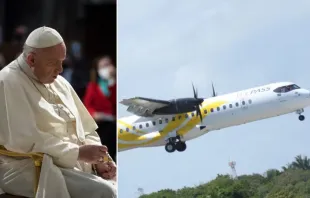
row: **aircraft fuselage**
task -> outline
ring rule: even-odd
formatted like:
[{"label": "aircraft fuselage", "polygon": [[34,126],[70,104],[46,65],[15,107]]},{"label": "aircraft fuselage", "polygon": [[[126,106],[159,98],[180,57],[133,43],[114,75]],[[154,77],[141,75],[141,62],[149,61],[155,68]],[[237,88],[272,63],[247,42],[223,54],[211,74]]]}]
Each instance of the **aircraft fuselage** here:
[{"label": "aircraft fuselage", "polygon": [[300,113],[300,120],[305,119],[301,114],[304,108],[310,105],[310,91],[299,87],[293,83],[289,82],[282,82],[280,83],[275,83],[244,90],[232,93],[205,99],[201,105],[200,110],[202,114],[203,118],[202,122],[194,109],[183,113],[167,115],[156,115],[153,117],[140,117],[135,115],[118,119],[118,150],[122,151],[134,148],[141,147],[161,146],[165,145],[176,137],[179,137],[182,142],[188,141],[212,131],[247,123],[277,116],[295,112]]}]

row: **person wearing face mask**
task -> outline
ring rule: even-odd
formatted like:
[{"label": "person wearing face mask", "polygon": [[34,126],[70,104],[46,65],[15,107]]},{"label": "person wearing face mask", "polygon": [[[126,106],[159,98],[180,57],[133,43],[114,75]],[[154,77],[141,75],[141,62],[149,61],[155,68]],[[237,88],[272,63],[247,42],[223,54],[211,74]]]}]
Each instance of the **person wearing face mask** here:
[{"label": "person wearing face mask", "polygon": [[98,133],[101,139],[101,142],[108,147],[110,154],[115,162],[116,162],[116,111],[116,71],[115,67],[112,63],[111,58],[107,56],[103,56],[98,58],[94,60],[94,66],[91,72],[91,81],[87,86],[83,102],[85,106],[91,115],[97,123],[98,127]]}]

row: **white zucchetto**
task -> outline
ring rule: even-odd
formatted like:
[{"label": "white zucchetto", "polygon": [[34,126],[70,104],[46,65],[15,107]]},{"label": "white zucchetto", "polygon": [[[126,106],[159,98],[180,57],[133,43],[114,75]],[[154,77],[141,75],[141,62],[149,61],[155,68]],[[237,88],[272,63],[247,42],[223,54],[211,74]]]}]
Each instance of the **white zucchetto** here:
[{"label": "white zucchetto", "polygon": [[59,33],[54,29],[49,27],[44,26],[36,29],[31,32],[25,42],[25,44],[31,47],[36,48],[44,48],[54,46],[63,42],[63,39]]}]

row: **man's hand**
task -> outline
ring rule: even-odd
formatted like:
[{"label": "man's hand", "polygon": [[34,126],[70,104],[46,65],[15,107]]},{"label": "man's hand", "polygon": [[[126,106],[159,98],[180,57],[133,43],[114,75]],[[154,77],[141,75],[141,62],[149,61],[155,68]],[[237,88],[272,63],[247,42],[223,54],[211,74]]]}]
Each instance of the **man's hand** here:
[{"label": "man's hand", "polygon": [[106,156],[107,156],[107,147],[102,145],[84,145],[79,147],[79,153],[78,160],[86,162],[91,164],[95,164],[102,163],[103,158]]},{"label": "man's hand", "polygon": [[105,179],[110,180],[114,179],[115,177],[116,179],[116,166],[115,162],[109,161],[108,162],[100,163],[101,164],[96,164],[96,167],[98,175]]}]

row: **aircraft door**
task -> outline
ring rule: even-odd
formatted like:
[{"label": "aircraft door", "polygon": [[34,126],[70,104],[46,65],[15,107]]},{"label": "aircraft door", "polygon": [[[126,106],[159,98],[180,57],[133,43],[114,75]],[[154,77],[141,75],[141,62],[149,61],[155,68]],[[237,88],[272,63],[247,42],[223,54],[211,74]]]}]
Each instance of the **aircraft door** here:
[{"label": "aircraft door", "polygon": [[281,102],[285,102],[286,100],[284,96],[284,93],[277,93],[277,100]]},{"label": "aircraft door", "polygon": [[277,94],[277,100],[280,102],[285,102],[287,100],[286,87],[282,87]]}]

